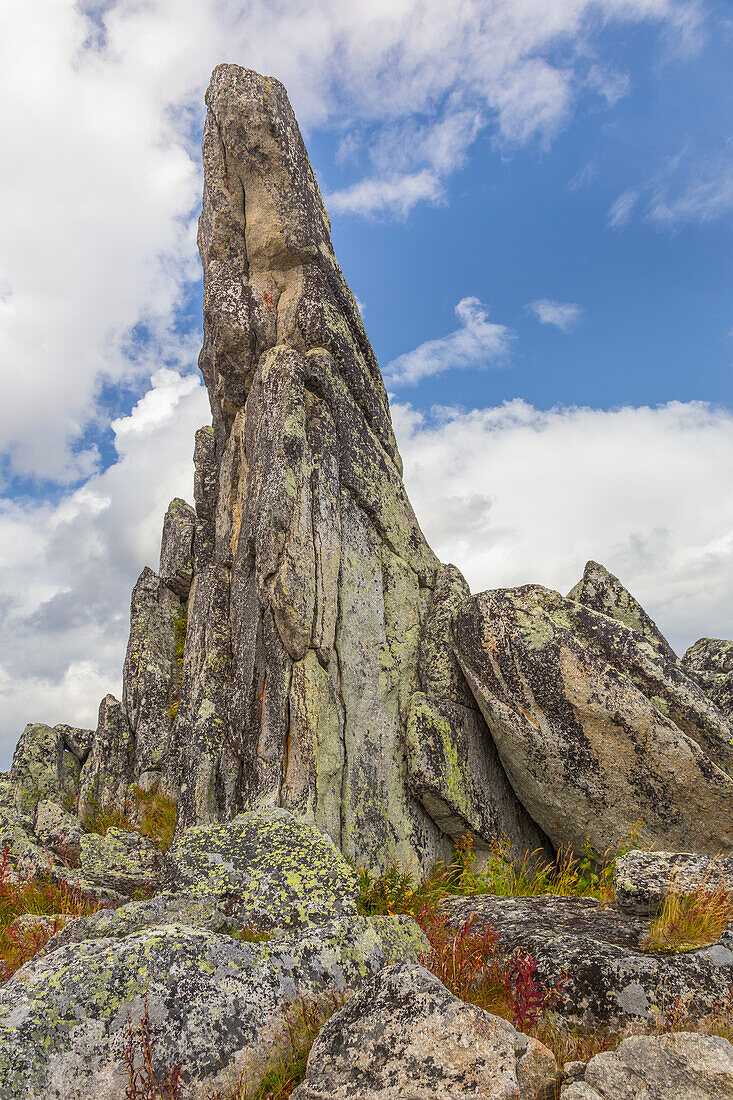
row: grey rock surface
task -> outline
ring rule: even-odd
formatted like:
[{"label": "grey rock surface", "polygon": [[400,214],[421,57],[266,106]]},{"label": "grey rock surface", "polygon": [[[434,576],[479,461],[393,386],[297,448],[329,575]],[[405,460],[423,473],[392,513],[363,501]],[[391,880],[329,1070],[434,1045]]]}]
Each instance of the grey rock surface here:
[{"label": "grey rock surface", "polygon": [[453,637],[460,664],[485,716],[506,772],[520,799],[557,848],[564,845],[580,854],[588,840],[596,853],[619,849],[635,829],[641,842],[673,850],[694,850],[711,855],[733,851],[733,728],[675,662],[667,660],[639,634],[607,616],[538,585],[483,593],[465,600],[453,621]]},{"label": "grey rock surface", "polygon": [[88,757],[81,776],[78,803],[78,815],[82,822],[98,813],[100,809],[123,811],[127,805],[130,786],[133,777],[134,739],[125,710],[121,703],[109,693],[100,704],[98,722]]},{"label": "grey rock surface", "polygon": [[164,857],[151,840],[137,833],[118,828],[110,828],[103,837],[94,833],[86,833],[81,837],[80,872],[84,878],[96,884],[128,895],[137,890],[153,890],[160,887],[164,878],[166,866]]},{"label": "grey rock surface", "polygon": [[187,599],[193,575],[193,554],[196,525],[196,511],[181,498],[175,498],[169,505],[164,518],[160,557],[159,576],[168,587],[183,601]]},{"label": "grey rock surface", "polygon": [[677,661],[676,655],[656,624],[636,599],[617,578],[602,565],[594,561],[588,561],[581,579],[568,594],[568,599],[584,604],[594,610],[618,621],[640,635],[664,657],[673,662]]},{"label": "grey rock surface", "polygon": [[476,913],[476,927],[493,929],[501,951],[507,955],[517,948],[530,953],[537,963],[537,978],[549,988],[560,988],[560,1000],[556,1010],[566,1019],[584,1026],[623,1026],[643,1020],[650,1020],[672,1009],[678,997],[692,1015],[707,1015],[726,1000],[733,980],[733,932],[727,930],[712,946],[671,954],[650,954],[641,949],[650,923],[610,907],[600,907],[593,899],[565,898],[548,895],[530,898],[498,898],[487,894],[472,898],[454,898],[443,903],[452,925],[458,929],[472,913]]},{"label": "grey rock surface", "polygon": [[184,1082],[202,1082],[215,1093],[245,1071],[252,1082],[264,1066],[283,1027],[283,1013],[297,996],[311,997],[356,988],[383,967],[387,958],[414,959],[426,950],[426,943],[414,922],[391,918],[344,918],[329,925],[311,928],[290,939],[253,943],[178,924],[158,926],[122,937],[94,939],[57,948],[23,966],[0,990],[0,1096],[39,1100],[119,1100],[128,1083],[123,1061],[128,1013],[134,1026],[143,1014],[147,997],[151,1036],[160,1065],[184,1064]]},{"label": "grey rock surface", "polygon": [[26,725],[15,749],[10,774],[10,780],[16,811],[33,818],[39,800],[53,800],[62,805],[71,805],[76,797],[79,785],[80,769],[79,759],[67,748],[61,727],[54,728],[40,723]]},{"label": "grey rock surface", "polygon": [[596,1055],[588,1062],[582,1082],[572,1083],[561,1091],[562,1100],[728,1100],[733,1094],[733,1046],[722,1037],[683,1032],[652,1036],[635,1036],[624,1039],[616,1051]]},{"label": "grey rock surface", "polygon": [[614,870],[614,888],[617,905],[626,912],[646,916],[656,914],[661,907],[668,892],[684,895],[688,895],[700,890],[712,892],[718,888],[733,892],[733,856],[717,859],[690,853],[676,853],[633,849],[616,859]]},{"label": "grey rock surface", "polygon": [[404,1100],[549,1100],[554,1096],[558,1070],[553,1054],[538,1041],[517,1032],[508,1022],[455,998],[437,978],[422,967],[405,963],[384,968],[369,986],[355,995],[321,1030],[310,1053],[305,1081],[291,1094],[294,1100]]},{"label": "grey rock surface", "polygon": [[184,832],[168,852],[169,877],[173,886],[198,898],[231,897],[240,920],[264,928],[302,924],[357,913],[358,877],[329,838],[281,807],[241,814],[230,822],[192,827]]},{"label": "grey rock surface", "polygon": [[733,641],[719,639],[701,638],[686,651],[682,659],[683,665],[691,678],[695,680],[719,709],[729,718],[733,718]]},{"label": "grey rock surface", "polygon": [[65,811],[58,803],[47,801],[39,801],[36,810],[34,832],[36,840],[41,847],[48,849],[68,863],[77,864],[81,853],[81,842],[84,832],[76,816]]}]

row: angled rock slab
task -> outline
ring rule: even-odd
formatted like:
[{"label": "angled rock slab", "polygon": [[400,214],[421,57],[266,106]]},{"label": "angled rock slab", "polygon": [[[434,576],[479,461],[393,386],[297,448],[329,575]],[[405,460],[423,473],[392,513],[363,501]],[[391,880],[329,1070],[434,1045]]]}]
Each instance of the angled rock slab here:
[{"label": "angled rock slab", "polygon": [[174,842],[168,853],[169,872],[172,885],[195,896],[232,896],[242,919],[262,927],[282,927],[355,914],[358,894],[358,877],[328,837],[284,809],[275,808],[243,814],[229,822],[189,828]]},{"label": "angled rock slab", "polygon": [[677,661],[676,655],[656,624],[636,599],[624,586],[616,576],[611,573],[602,565],[593,561],[588,561],[585,567],[583,577],[568,594],[568,599],[581,603],[625,625],[640,635],[665,658],[673,662]]},{"label": "angled rock slab", "polygon": [[159,576],[168,587],[183,601],[187,599],[193,575],[193,548],[196,525],[196,511],[181,498],[175,498],[169,505],[164,520],[160,555]]},{"label": "angled rock slab", "polygon": [[623,1040],[616,1051],[597,1054],[588,1062],[581,1081],[574,1082],[561,1091],[562,1100],[728,1100],[733,1094],[733,1046],[723,1037],[682,1032],[655,1036],[634,1036]]},{"label": "angled rock slab", "polygon": [[215,1093],[246,1071],[248,1080],[256,1080],[282,1028],[284,1010],[297,998],[350,990],[372,977],[390,959],[414,959],[424,953],[428,946],[414,920],[344,918],[283,940],[255,944],[178,924],[156,926],[124,937],[95,939],[61,947],[26,964],[0,989],[0,1096],[33,1100],[119,1100],[129,1082],[123,1061],[128,1013],[135,1025],[148,1005],[151,1033],[159,1066],[183,1064],[184,1082],[203,1082]]},{"label": "angled rock slab", "polygon": [[701,638],[686,651],[682,659],[682,664],[689,675],[702,689],[719,709],[729,718],[733,718],[733,641],[719,639]]},{"label": "angled rock slab", "polygon": [[508,955],[517,947],[530,953],[538,964],[537,977],[550,988],[560,984],[561,996],[557,1011],[570,1021],[590,1027],[601,1025],[622,1026],[642,1020],[650,1020],[672,1007],[678,997],[693,1015],[707,1015],[727,999],[733,979],[733,932],[726,931],[716,943],[708,947],[672,954],[652,954],[641,950],[650,923],[608,907],[601,907],[591,899],[557,897],[550,895],[531,898],[501,898],[485,895],[470,898],[453,898],[444,903],[451,922],[458,929],[472,913],[476,913],[476,927],[493,929],[501,950]]},{"label": "angled rock slab", "polygon": [[507,1021],[464,1003],[450,993],[435,976],[419,966],[404,964],[385,968],[370,985],[349,1001],[321,1030],[309,1055],[305,1081],[292,1093],[292,1100],[402,1100],[407,1096],[412,1100],[549,1100],[554,1094],[558,1072],[554,1057],[540,1042],[517,1032]]},{"label": "angled rock slab", "polygon": [[645,916],[654,915],[661,909],[666,895],[671,892],[685,896],[701,891],[711,893],[720,888],[733,893],[733,857],[717,859],[690,853],[673,853],[633,849],[615,860],[613,880],[616,904],[626,912]]},{"label": "angled rock slab", "polygon": [[557,848],[564,845],[581,853],[587,840],[597,853],[619,848],[635,828],[641,841],[673,850],[694,850],[710,855],[733,852],[733,782],[727,769],[733,770],[733,727],[676,664],[665,659],[643,637],[613,619],[538,585],[482,593],[465,601],[453,620],[454,645],[462,668],[487,721],[502,762],[517,795]]}]

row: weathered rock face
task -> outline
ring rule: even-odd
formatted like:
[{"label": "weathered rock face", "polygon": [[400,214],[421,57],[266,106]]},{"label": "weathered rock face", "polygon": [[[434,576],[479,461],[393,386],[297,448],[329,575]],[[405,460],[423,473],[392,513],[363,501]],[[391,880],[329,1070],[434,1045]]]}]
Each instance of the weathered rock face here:
[{"label": "weathered rock face", "polygon": [[332,251],[329,220],[287,96],[278,81],[226,64],[212,75],[203,145],[205,188],[198,240],[204,271],[204,342],[200,363],[212,406],[213,426],[196,433],[194,509],[176,499],[166,514],[159,574],[144,570],[133,596],[122,701],[106,700],[82,783],[81,811],[131,804],[130,787],[159,788],[179,797],[179,829],[266,807],[282,807],[317,825],[351,858],[374,867],[396,859],[425,867],[450,855],[452,838],[471,830],[479,848],[505,833],[517,852],[547,846],[547,840],[516,800],[479,710],[450,648],[449,616],[468,589],[455,567],[442,567],[426,543],[407,498],[384,385],[355,303]]},{"label": "weathered rock face", "polygon": [[306,1079],[292,1094],[293,1100],[395,1100],[401,1097],[421,1100],[552,1100],[559,1072],[553,1054],[537,1040],[519,1033],[506,1021],[455,998],[436,977],[421,967],[407,963],[383,969],[373,982],[330,1019],[319,1034],[309,1056]]},{"label": "weathered rock face", "polygon": [[597,853],[618,848],[634,827],[642,841],[670,849],[714,854],[733,850],[733,728],[675,662],[668,660],[641,635],[613,619],[540,586],[527,586],[476,595],[463,602],[453,621],[453,635],[460,664],[486,718],[504,766],[520,799],[557,847],[563,844],[581,852],[587,837]]},{"label": "weathered rock face", "polygon": [[[65,726],[50,727],[43,724],[28,724],[25,729],[15,749],[10,775],[15,807],[18,813],[34,818],[37,805],[42,800],[52,800],[61,805],[70,806],[74,804],[78,791],[81,763],[79,753],[74,751],[71,745],[80,750],[83,737],[73,736],[85,733]],[[69,739],[66,735],[67,730],[71,734]]]},{"label": "weathered rock face", "polygon": [[684,653],[682,663],[689,676],[696,681],[718,708],[729,718],[733,719],[733,641],[717,639],[701,638]]},{"label": "weathered rock face", "polygon": [[657,626],[641,605],[619,580],[602,565],[593,561],[587,561],[583,576],[576,586],[568,594],[568,599],[581,603],[623,624],[640,635],[662,655],[673,662],[677,660],[675,653]]},{"label": "weathered rock face", "polygon": [[235,897],[240,921],[264,928],[295,926],[317,919],[326,920],[345,915],[357,915],[358,875],[346,862],[331,840],[286,810],[275,808],[242,815],[225,824],[213,824],[189,828],[174,844],[168,854],[169,876],[173,886],[196,897]]},{"label": "weathered rock face", "polygon": [[624,1039],[617,1050],[596,1055],[589,1061],[580,1081],[574,1082],[561,1091],[562,1100],[691,1100],[725,1100],[733,1094],[733,1046],[723,1037],[688,1033],[674,1033],[657,1036],[635,1036]]}]

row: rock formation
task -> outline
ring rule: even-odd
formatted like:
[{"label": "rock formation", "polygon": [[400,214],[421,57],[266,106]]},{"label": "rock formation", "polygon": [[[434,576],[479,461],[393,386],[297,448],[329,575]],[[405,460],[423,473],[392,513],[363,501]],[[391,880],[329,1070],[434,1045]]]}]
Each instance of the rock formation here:
[{"label": "rock formation", "polygon": [[177,831],[228,821],[242,812],[280,807],[313,824],[355,862],[374,868],[411,862],[424,870],[451,855],[454,839],[470,832],[479,855],[503,837],[514,853],[615,848],[634,829],[645,842],[676,851],[733,853],[733,727],[730,715],[730,644],[700,640],[680,662],[653,621],[617,578],[593,561],[566,599],[537,585],[473,595],[456,566],[441,564],[427,545],[407,497],[384,385],[356,304],[334,255],[325,207],[285,90],[276,80],[225,64],[212,75],[203,143],[204,194],[198,239],[204,273],[204,341],[200,362],[212,409],[212,424],[197,431],[194,450],[194,507],[176,498],[165,515],[158,573],[144,568],[133,593],[121,700],[103,699],[96,732],[29,726],[18,745],[11,775],[16,808],[32,830],[39,800],[74,805],[82,823],[104,809],[138,813],[140,793],[158,789],[178,801]]},{"label": "rock formation", "polygon": [[456,567],[442,566],[426,543],[407,498],[384,385],[356,305],[332,251],[329,221],[287,95],[279,82],[230,65],[216,68],[207,96],[208,111],[203,144],[205,188],[198,240],[204,269],[204,342],[200,363],[211,401],[213,426],[197,433],[195,452],[195,511],[175,500],[165,517],[159,574],[145,570],[134,590],[121,705],[105,699],[80,797],[82,814],[93,805],[119,805],[132,783],[147,789],[158,784],[179,798],[179,827],[227,819],[243,810],[278,804],[315,823],[357,861],[377,866],[392,857],[427,865],[450,852],[451,838],[471,830],[480,846],[505,833],[517,852],[547,845],[509,785],[480,712],[449,647],[449,616],[468,589]]}]

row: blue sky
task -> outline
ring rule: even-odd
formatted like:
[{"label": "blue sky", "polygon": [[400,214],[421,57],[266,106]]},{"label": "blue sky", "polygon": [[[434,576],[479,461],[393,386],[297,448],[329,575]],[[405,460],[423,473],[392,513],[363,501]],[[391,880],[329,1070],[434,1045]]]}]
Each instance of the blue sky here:
[{"label": "blue sky", "polygon": [[0,410],[0,755],[29,719],[91,723],[101,694],[119,689],[130,589],[143,564],[155,565],[163,511],[171,495],[191,496],[192,432],[209,416],[196,365],[201,323],[201,288],[195,234],[201,187],[199,147],[205,86],[214,63],[231,60],[281,78],[290,93],[332,216],[334,245],[388,382],[409,491],[428,537],[441,556],[461,566],[474,589],[535,581],[567,590],[592,556],[616,571],[655,616],[680,651],[702,634],[733,637],[733,413],[731,409],[733,162],[730,5],[714,0],[474,0],[355,0],[251,0],[103,0],[8,0],[0,14],[0,141],[11,154],[0,181],[0,347],[5,399]]}]

